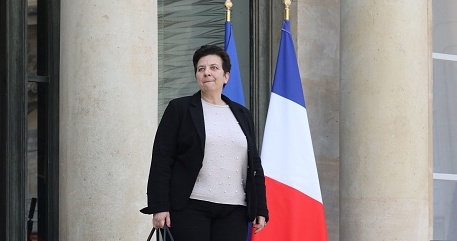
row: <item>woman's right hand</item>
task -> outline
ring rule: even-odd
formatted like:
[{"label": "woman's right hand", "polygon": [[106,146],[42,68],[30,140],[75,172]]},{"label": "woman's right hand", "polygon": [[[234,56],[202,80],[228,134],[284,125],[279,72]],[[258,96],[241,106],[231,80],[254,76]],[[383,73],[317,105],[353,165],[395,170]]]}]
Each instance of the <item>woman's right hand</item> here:
[{"label": "woman's right hand", "polygon": [[169,227],[171,227],[171,223],[170,214],[169,212],[161,212],[153,214],[153,218],[152,223],[153,221],[153,227],[156,228],[163,228],[165,223]]}]

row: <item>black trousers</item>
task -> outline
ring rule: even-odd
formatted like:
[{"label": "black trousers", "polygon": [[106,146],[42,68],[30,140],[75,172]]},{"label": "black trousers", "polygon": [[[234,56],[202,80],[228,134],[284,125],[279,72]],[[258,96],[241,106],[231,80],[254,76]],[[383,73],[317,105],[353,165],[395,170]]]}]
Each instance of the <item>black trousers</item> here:
[{"label": "black trousers", "polygon": [[191,199],[183,210],[171,210],[170,214],[171,222],[171,226],[170,230],[175,240],[176,241],[246,241],[248,230],[247,211],[245,206],[221,204]]}]

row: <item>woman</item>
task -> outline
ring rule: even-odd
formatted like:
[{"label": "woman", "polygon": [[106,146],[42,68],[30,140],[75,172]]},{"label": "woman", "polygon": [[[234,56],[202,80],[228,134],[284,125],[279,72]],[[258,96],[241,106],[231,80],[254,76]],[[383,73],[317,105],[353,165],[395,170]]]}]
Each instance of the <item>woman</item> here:
[{"label": "woman", "polygon": [[246,241],[248,221],[252,221],[255,232],[262,230],[268,220],[268,212],[266,202],[264,174],[256,146],[254,127],[252,116],[248,109],[232,101],[221,93],[229,78],[231,65],[228,54],[222,49],[214,45],[204,45],[194,53],[193,62],[196,79],[200,89],[195,95],[172,100],[167,107],[157,130],[154,143],[147,190],[148,196],[148,206],[140,211],[146,214],[153,214],[153,227],[168,225],[176,241]]}]

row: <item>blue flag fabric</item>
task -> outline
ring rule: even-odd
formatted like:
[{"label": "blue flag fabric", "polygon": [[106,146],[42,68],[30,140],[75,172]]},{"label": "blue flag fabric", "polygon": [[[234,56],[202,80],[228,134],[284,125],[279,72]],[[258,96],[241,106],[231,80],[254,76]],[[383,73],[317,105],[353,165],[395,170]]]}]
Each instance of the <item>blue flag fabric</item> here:
[{"label": "blue flag fabric", "polygon": [[225,51],[229,54],[231,62],[231,66],[230,77],[228,82],[224,88],[222,93],[228,97],[232,100],[244,106],[245,104],[243,89],[239,67],[237,54],[235,41],[231,22],[226,21],[225,26]]},{"label": "blue flag fabric", "polygon": [[[290,31],[290,23],[288,20],[284,20],[283,22],[281,39],[280,44],[276,66],[272,91],[273,92],[283,97],[295,102],[300,105],[306,108],[301,81],[297,59],[295,52],[294,45]],[[286,77],[287,79],[283,79]]]}]

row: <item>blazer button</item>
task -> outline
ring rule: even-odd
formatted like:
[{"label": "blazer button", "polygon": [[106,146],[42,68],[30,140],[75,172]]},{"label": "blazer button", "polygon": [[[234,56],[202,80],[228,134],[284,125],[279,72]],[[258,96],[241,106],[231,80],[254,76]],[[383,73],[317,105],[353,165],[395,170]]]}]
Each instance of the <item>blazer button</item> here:
[{"label": "blazer button", "polygon": [[254,171],[254,176],[256,176],[256,171]]}]

